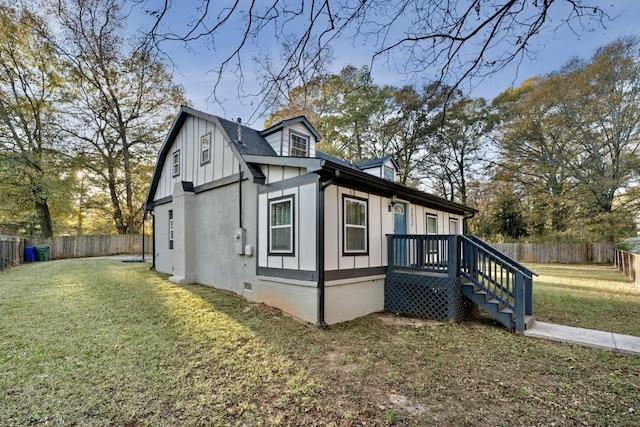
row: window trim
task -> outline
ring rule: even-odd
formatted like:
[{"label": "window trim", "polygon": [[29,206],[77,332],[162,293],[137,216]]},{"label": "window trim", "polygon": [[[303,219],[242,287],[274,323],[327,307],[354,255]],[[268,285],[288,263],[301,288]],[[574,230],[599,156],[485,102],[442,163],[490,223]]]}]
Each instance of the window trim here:
[{"label": "window trim", "polygon": [[[292,130],[290,130],[289,135],[289,157],[310,157],[310,143],[311,139],[310,136],[303,133]],[[293,138],[294,136],[305,139],[306,143],[305,152],[303,156],[293,156],[292,152],[294,148],[293,145]],[[294,149],[299,150],[298,147]]]},{"label": "window trim", "polygon": [[[180,175],[180,149],[176,149],[172,154],[172,177],[176,177]],[[176,161],[177,158],[177,163]]]},{"label": "window trim", "polygon": [[[449,234],[456,235],[460,234],[459,231],[459,219],[454,217],[449,217]],[[455,233],[452,233],[451,230],[451,225],[452,221],[455,221],[456,225],[456,228]]]},{"label": "window trim", "polygon": [[[369,218],[368,199],[354,196],[347,194],[342,194],[342,256],[369,256]],[[359,225],[352,224],[351,227],[364,228],[364,250],[347,250],[346,244],[347,246],[346,232],[347,228],[346,217],[346,204],[347,200],[353,201],[364,204],[365,208],[365,223],[364,227]]]},{"label": "window trim", "polygon": [[[295,239],[296,235],[295,230],[295,195],[286,195],[284,196],[268,199],[267,204],[267,222],[268,230],[267,243],[268,255],[275,256],[295,256]],[[291,246],[289,251],[279,250],[272,250],[272,230],[274,226],[271,225],[271,206],[275,203],[280,203],[288,201],[286,200],[291,200],[291,223],[289,226],[291,230],[290,239]],[[287,226],[275,226],[278,228],[283,228]]]},{"label": "window trim", "polygon": [[[438,235],[438,215],[431,213],[426,213],[425,226],[425,235]],[[427,254],[438,254],[438,243],[435,241],[430,241],[427,250]],[[431,218],[435,219],[435,228],[436,226],[435,232],[429,232],[429,219]]]},{"label": "window trim", "polygon": [[[212,158],[211,154],[212,150],[212,135],[213,137],[211,130],[200,137],[200,165],[204,165],[210,163],[211,163]],[[205,144],[204,143],[208,138],[208,148],[206,151],[208,154],[208,158],[205,160],[203,157]]]},{"label": "window trim", "polygon": [[168,210],[169,220],[168,228],[169,236],[169,248],[171,251],[174,247],[174,226],[173,209]]}]

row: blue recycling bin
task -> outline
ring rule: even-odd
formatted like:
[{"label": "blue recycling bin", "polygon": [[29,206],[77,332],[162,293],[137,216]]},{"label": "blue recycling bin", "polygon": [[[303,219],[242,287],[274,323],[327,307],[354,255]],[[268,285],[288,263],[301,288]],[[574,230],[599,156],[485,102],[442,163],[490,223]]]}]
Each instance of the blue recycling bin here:
[{"label": "blue recycling bin", "polygon": [[27,262],[33,262],[37,261],[37,254],[36,247],[34,246],[26,246],[24,249],[24,261]]}]

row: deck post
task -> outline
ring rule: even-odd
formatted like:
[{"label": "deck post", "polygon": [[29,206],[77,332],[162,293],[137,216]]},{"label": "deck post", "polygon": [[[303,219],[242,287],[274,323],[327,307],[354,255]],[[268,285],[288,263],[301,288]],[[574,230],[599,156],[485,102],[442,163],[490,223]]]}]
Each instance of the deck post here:
[{"label": "deck post", "polygon": [[451,279],[455,279],[459,276],[460,260],[460,252],[458,249],[458,239],[457,235],[447,236],[448,244],[447,259],[448,277]]},{"label": "deck post", "polygon": [[525,295],[525,315],[529,316],[533,316],[533,288],[532,283],[533,281],[531,277],[524,277]]},{"label": "deck post", "polygon": [[516,273],[515,278],[514,294],[515,316],[515,332],[521,334],[525,331],[525,288],[524,277],[521,273]]},{"label": "deck post", "polygon": [[394,235],[390,234],[387,234],[387,247],[388,257],[387,264],[387,272],[390,272],[394,270],[395,254],[395,252]]}]

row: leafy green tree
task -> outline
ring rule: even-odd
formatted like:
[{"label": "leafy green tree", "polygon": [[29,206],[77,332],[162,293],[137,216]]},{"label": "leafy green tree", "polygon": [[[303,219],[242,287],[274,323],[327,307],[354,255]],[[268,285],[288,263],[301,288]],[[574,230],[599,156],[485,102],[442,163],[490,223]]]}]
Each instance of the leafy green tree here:
[{"label": "leafy green tree", "polygon": [[56,125],[58,118],[56,109],[64,82],[61,75],[61,66],[52,45],[48,42],[48,29],[44,20],[25,9],[16,9],[0,5],[0,181],[2,185],[2,208],[8,220],[22,225],[23,230],[33,232],[36,223],[42,236],[49,237],[54,234],[51,204],[53,199],[63,203],[66,196],[64,182],[65,158],[59,154],[59,133]]},{"label": "leafy green tree", "polygon": [[637,38],[625,38],[599,49],[589,61],[573,60],[558,72],[526,83],[516,94],[507,92],[501,98],[503,111],[508,110],[501,128],[502,134],[501,142],[504,178],[520,182],[534,200],[538,233],[545,227],[555,233],[569,230],[575,234],[584,230],[593,237],[613,241],[619,235],[628,231],[627,224],[638,201],[629,190],[637,180],[640,163],[640,44]]},{"label": "leafy green tree", "polygon": [[57,48],[66,61],[73,90],[68,93],[72,102],[66,112],[69,118],[63,128],[74,141],[74,151],[84,168],[90,171],[91,184],[100,188],[109,196],[110,213],[118,234],[137,233],[141,225],[144,199],[157,152],[177,106],[186,103],[182,88],[175,85],[166,67],[152,47],[136,44],[124,35],[126,19],[120,0],[66,0],[59,2],[56,12],[64,39],[58,42]]}]

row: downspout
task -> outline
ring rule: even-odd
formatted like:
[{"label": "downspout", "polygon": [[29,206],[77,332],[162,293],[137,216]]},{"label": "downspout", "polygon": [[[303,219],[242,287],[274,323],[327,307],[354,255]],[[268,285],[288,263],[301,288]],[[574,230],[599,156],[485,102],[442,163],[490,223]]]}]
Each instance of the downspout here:
[{"label": "downspout", "polygon": [[143,216],[142,227],[142,260],[145,261],[145,223],[147,219],[148,210],[147,212],[146,209]]},{"label": "downspout", "polygon": [[319,177],[319,190],[317,194],[316,227],[316,239],[318,274],[318,325],[325,330],[328,326],[325,321],[325,256],[324,233],[324,190],[340,177],[340,172],[336,169],[334,177],[323,183]]},{"label": "downspout", "polygon": [[242,166],[243,165],[239,164],[239,180],[238,178],[239,186],[239,216],[238,221],[239,219],[239,226],[240,230],[243,226],[242,205],[242,176],[243,178]]},{"label": "downspout", "polygon": [[474,212],[469,213],[471,214],[465,214],[463,217],[463,235],[466,235],[467,233],[467,220],[471,219],[476,216]]}]

